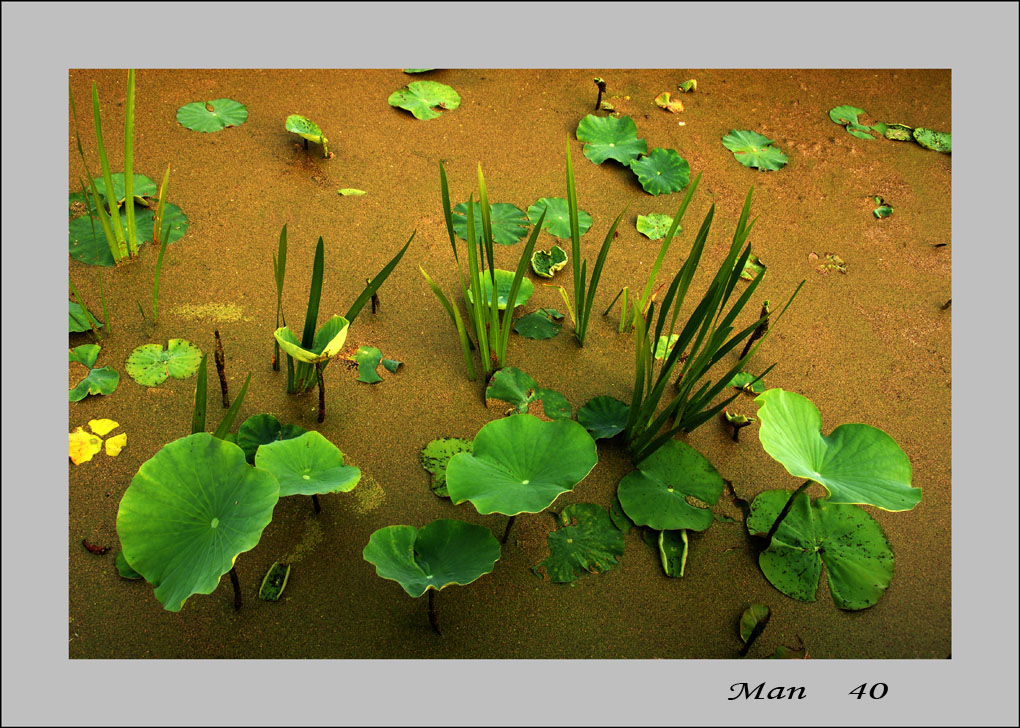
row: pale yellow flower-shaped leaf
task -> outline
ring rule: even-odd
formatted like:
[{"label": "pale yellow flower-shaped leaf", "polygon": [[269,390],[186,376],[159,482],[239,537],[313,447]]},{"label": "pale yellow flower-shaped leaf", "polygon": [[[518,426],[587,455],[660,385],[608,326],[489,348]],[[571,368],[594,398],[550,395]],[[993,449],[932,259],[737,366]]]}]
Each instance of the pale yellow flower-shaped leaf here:
[{"label": "pale yellow flower-shaped leaf", "polygon": [[77,427],[75,432],[69,433],[69,456],[72,462],[76,465],[89,461],[94,455],[102,450],[103,439],[95,435],[84,431],[83,427]]},{"label": "pale yellow flower-shaped leaf", "polygon": [[95,419],[89,421],[88,425],[92,432],[101,437],[107,434],[118,427],[119,427],[119,423],[110,419]]},{"label": "pale yellow flower-shaped leaf", "polygon": [[105,450],[107,455],[111,457],[116,457],[127,444],[127,433],[124,433],[105,440]]}]

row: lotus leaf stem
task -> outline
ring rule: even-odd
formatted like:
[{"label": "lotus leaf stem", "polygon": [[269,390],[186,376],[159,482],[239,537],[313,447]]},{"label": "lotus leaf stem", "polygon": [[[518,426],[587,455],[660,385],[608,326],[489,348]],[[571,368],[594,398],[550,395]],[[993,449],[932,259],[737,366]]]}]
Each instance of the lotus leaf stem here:
[{"label": "lotus leaf stem", "polygon": [[318,422],[321,423],[325,421],[325,399],[324,388],[323,365],[321,362],[316,364],[316,373],[318,385],[319,401]]},{"label": "lotus leaf stem", "polygon": [[311,498],[313,503],[314,511],[317,514],[321,513],[321,507],[319,499],[317,494],[312,494]]},{"label": "lotus leaf stem", "polygon": [[507,523],[501,542],[501,544],[506,544],[512,527],[515,520],[516,516],[510,516]]},{"label": "lotus leaf stem", "polygon": [[441,636],[441,631],[439,627],[435,606],[435,597],[436,591],[430,588],[428,590],[428,615],[430,624],[436,633]]},{"label": "lotus leaf stem", "polygon": [[240,611],[242,604],[242,599],[240,587],[236,569],[232,567],[229,574],[234,590],[234,605],[235,611]]},{"label": "lotus leaf stem", "polygon": [[228,389],[228,385],[225,373],[225,356],[218,330],[214,330],[215,346],[215,350],[214,357],[221,388],[222,396],[222,401],[224,408],[230,408],[230,403]]}]

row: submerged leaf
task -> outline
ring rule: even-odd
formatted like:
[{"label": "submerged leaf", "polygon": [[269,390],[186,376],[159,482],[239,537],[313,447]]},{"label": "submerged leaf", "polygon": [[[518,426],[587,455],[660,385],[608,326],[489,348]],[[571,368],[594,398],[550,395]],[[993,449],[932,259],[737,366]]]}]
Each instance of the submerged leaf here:
[{"label": "submerged leaf", "polygon": [[267,573],[262,582],[258,594],[259,598],[268,601],[278,601],[282,594],[288,581],[291,569],[291,565],[274,562]]},{"label": "submerged leaf", "polygon": [[567,505],[557,517],[558,528],[547,536],[550,555],[535,568],[544,567],[552,582],[559,583],[572,582],[586,572],[596,574],[607,571],[616,566],[624,551],[624,534],[615,526],[608,513],[600,506],[589,503]]},{"label": "submerged leaf", "polygon": [[883,133],[887,139],[899,141],[913,141],[913,128],[903,124],[897,123],[887,124]]},{"label": "submerged leaf", "polygon": [[472,452],[472,441],[460,438],[439,438],[432,441],[422,450],[420,457],[422,465],[431,475],[430,487],[435,494],[441,497],[449,497],[446,485],[446,467],[453,456],[461,452]]},{"label": "submerged leaf", "polygon": [[446,110],[453,110],[459,107],[461,99],[458,93],[452,88],[444,84],[432,81],[417,81],[408,84],[406,88],[399,89],[390,95],[388,102],[391,106],[402,108],[412,113],[414,117],[420,120],[427,120],[436,118],[441,115],[433,108],[440,108]]}]

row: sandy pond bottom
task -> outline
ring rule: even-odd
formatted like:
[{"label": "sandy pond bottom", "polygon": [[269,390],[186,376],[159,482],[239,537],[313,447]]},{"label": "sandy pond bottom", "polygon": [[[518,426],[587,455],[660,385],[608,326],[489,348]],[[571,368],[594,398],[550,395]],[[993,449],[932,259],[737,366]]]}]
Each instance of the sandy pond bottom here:
[{"label": "sandy pond bottom", "polygon": [[[751,602],[770,605],[773,617],[750,657],[801,641],[816,658],[945,658],[950,652],[950,320],[951,247],[950,242],[951,157],[907,143],[856,139],[828,120],[829,108],[851,103],[878,120],[951,131],[949,71],[437,71],[429,77],[455,87],[464,100],[460,108],[427,123],[386,105],[388,94],[415,78],[396,71],[141,71],[137,75],[135,170],[157,180],[171,162],[171,200],[189,216],[189,231],[166,253],[158,328],[142,323],[136,303],[149,301],[155,250],[117,271],[70,264],[70,274],[88,302],[96,302],[102,276],[114,326],[99,359],[122,372],[118,391],[70,406],[69,430],[101,416],[119,421],[130,442],[117,459],[101,455],[69,472],[69,652],[72,657],[249,658],[731,658],[740,650],[736,621]],[[664,577],[657,555],[632,531],[618,568],[565,585],[551,584],[530,571],[548,553],[549,514],[521,516],[495,570],[469,586],[446,588],[436,599],[444,636],[429,630],[425,599],[412,600],[395,582],[381,580],[360,554],[374,529],[452,517],[485,525],[501,536],[506,521],[433,496],[417,454],[433,437],[471,437],[498,413],[484,408],[481,383],[467,381],[453,328],[416,268],[421,265],[449,291],[456,280],[441,211],[437,162],[445,162],[455,203],[475,190],[475,165],[482,162],[491,200],[525,207],[543,196],[565,196],[564,143],[594,103],[594,75],[606,78],[611,103],[634,119],[649,147],[675,148],[703,178],[660,277],[675,273],[708,206],[717,205],[706,265],[721,260],[749,186],[755,185],[753,249],[770,267],[759,297],[782,301],[805,279],[801,295],[751,364],[754,371],[777,361],[766,385],[804,393],[821,409],[825,433],[843,422],[864,422],[885,429],[909,455],[924,502],[906,514],[873,510],[897,556],[893,584],[874,608],[848,613],[833,606],[824,576],[815,603],[794,602],[765,581],[742,524],[718,523],[693,539],[685,578]],[[116,548],[116,507],[137,468],[167,442],[189,433],[194,378],[147,389],[123,374],[124,359],[139,344],[182,337],[211,352],[215,328],[223,339],[232,394],[251,371],[253,380],[238,421],[261,411],[314,428],[316,396],[286,396],[284,375],[270,369],[275,302],[271,258],[284,222],[291,233],[284,307],[289,322],[302,321],[315,240],[322,234],[327,251],[322,316],[344,312],[370,276],[417,230],[407,256],[380,292],[381,310],[358,318],[348,342],[376,346],[405,365],[378,385],[359,384],[343,365],[327,369],[328,417],[320,429],[365,475],[352,493],[325,497],[318,517],[305,498],[282,499],[258,546],[236,560],[246,606],[235,614],[229,579],[209,596],[195,595],[177,615],[163,610],[148,584],[119,579],[110,553],[99,557],[81,547],[81,539]],[[681,195],[648,196],[625,169],[588,163],[572,139],[580,207],[596,221],[581,243],[590,260],[619,210],[629,204],[600,287],[587,345],[579,350],[567,327],[552,341],[511,339],[509,361],[579,406],[596,395],[630,398],[633,339],[616,333],[618,312],[600,314],[621,286],[642,287],[658,247],[634,230],[637,214],[675,212]],[[714,420],[687,437],[748,500],[763,490],[799,485],[759,446],[754,425],[734,445],[722,423]],[[630,465],[621,447],[599,441],[599,466],[555,507],[589,501],[607,506]],[[719,141],[730,129],[753,129],[775,140],[791,161],[779,172],[761,173],[741,167]],[[202,135],[176,124],[178,106],[223,96],[245,103],[251,115],[243,126]],[[72,89],[84,101],[95,78],[108,122],[112,167],[121,169],[117,118],[124,106],[125,72],[71,72]],[[303,149],[282,126],[292,112],[319,122],[337,156],[329,161]],[[294,564],[283,600],[268,604],[254,595],[274,560]],[[677,116],[656,108],[652,98],[693,76],[699,85]],[[538,286],[528,308],[563,307],[556,290]],[[818,260],[831,252],[846,261],[846,272],[817,273]],[[887,220],[873,218],[872,195],[882,195],[896,210]],[[77,189],[80,164],[71,141],[69,189]],[[497,266],[512,267],[518,247],[497,249]],[[752,415],[756,406],[743,396],[734,409]],[[340,197],[340,187],[367,190],[364,197]],[[222,411],[211,396],[210,427]],[[569,267],[556,281],[570,288]],[[543,232],[540,248],[556,242]]]}]

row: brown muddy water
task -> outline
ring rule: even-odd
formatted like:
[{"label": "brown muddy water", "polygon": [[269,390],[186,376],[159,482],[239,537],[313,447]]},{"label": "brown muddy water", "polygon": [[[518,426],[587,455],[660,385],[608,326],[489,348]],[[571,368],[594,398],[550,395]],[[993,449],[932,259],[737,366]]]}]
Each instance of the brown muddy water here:
[{"label": "brown muddy water", "polygon": [[[853,138],[828,118],[828,109],[845,103],[868,110],[870,119],[952,131],[949,70],[740,71],[442,70],[426,76],[456,88],[463,104],[435,120],[421,121],[385,103],[391,92],[420,77],[387,71],[138,71],[134,170],[158,181],[171,163],[171,201],[186,212],[189,232],[166,251],[158,327],[142,321],[136,302],[148,306],[156,251],[145,247],[139,260],[113,270],[70,262],[70,276],[95,311],[102,278],[114,327],[98,360],[122,372],[117,392],[69,406],[69,430],[102,416],[118,421],[130,439],[122,454],[71,467],[69,486],[69,656],[76,658],[733,658],[741,648],[736,621],[751,602],[771,606],[773,619],[750,655],[765,658],[779,645],[802,642],[815,658],[943,658],[950,654],[951,384],[950,230],[951,157],[908,143]],[[805,288],[751,363],[752,371],[776,363],[766,385],[800,392],[818,404],[825,433],[845,422],[865,422],[887,431],[908,454],[924,501],[909,513],[870,511],[885,531],[896,556],[894,581],[876,606],[856,613],[835,608],[823,577],[815,603],[792,601],[766,582],[742,524],[718,523],[693,538],[685,577],[666,578],[655,553],[632,530],[618,568],[560,586],[530,571],[548,553],[549,514],[521,515],[494,571],[467,586],[444,589],[437,600],[444,636],[429,630],[425,599],[410,599],[396,582],[382,580],[360,554],[373,530],[456,517],[502,532],[506,521],[433,496],[417,454],[434,437],[473,435],[499,414],[484,407],[481,382],[468,382],[454,329],[417,269],[421,265],[449,292],[456,280],[441,210],[438,165],[445,162],[454,203],[476,191],[475,165],[482,163],[491,200],[526,207],[543,196],[565,196],[565,145],[570,139],[580,207],[595,218],[581,245],[590,261],[617,213],[627,206],[595,303],[587,344],[579,349],[567,327],[551,341],[511,338],[508,362],[566,396],[575,409],[598,394],[630,399],[633,338],[616,333],[619,310],[600,316],[621,286],[642,287],[659,247],[634,229],[637,214],[674,213],[682,195],[648,196],[625,169],[587,162],[572,132],[595,103],[595,75],[606,78],[611,103],[633,119],[649,147],[675,148],[703,178],[659,278],[673,276],[710,204],[717,207],[704,268],[722,259],[748,188],[754,186],[752,250],[770,266],[758,297],[784,301],[802,279]],[[194,378],[147,389],[125,375],[123,361],[140,344],[182,337],[211,352],[214,328],[223,337],[231,393],[253,376],[238,422],[260,411],[323,432],[364,475],[348,494],[325,496],[318,517],[303,498],[282,499],[258,546],[236,560],[246,605],[236,614],[228,578],[210,595],[194,595],[177,615],[164,610],[146,583],[121,580],[114,567],[117,505],[137,468],[164,444],[189,433]],[[284,306],[289,322],[302,321],[316,238],[326,243],[322,314],[344,313],[365,283],[416,230],[413,245],[380,292],[381,310],[361,313],[347,339],[405,363],[377,385],[362,384],[342,365],[327,368],[327,420],[316,426],[316,395],[287,396],[284,375],[270,369],[276,302],[271,259],[284,223],[290,239]],[[734,444],[721,421],[710,421],[687,438],[747,500],[764,490],[799,484],[761,449],[754,425]],[[98,83],[111,166],[122,169],[120,126],[126,83],[125,71],[71,71],[89,165],[99,168],[86,105],[92,80]],[[609,503],[629,464],[621,447],[599,440],[599,465],[555,507],[577,502]],[[773,139],[791,160],[781,171],[764,173],[740,166],[719,140],[732,129],[753,129]],[[210,135],[188,131],[174,117],[182,104],[224,97],[247,105],[245,124]],[[330,140],[331,160],[304,149],[283,125],[294,112],[316,120]],[[260,581],[274,560],[294,564],[283,600],[273,604],[255,598]],[[656,107],[652,99],[693,76],[699,84],[675,116]],[[557,291],[538,285],[525,311],[562,305]],[[69,191],[77,190],[81,164],[69,129]],[[874,219],[872,196],[881,194],[896,210],[887,220]],[[496,248],[497,267],[512,267],[522,246]],[[210,372],[210,426],[221,416],[215,375]],[[845,260],[845,273],[816,271],[828,253]],[[113,549],[99,557],[81,547],[82,538]],[[734,409],[752,415],[756,406],[743,396]],[[366,190],[363,197],[340,197],[340,187]],[[569,265],[556,282],[570,287]],[[757,302],[738,323],[754,320]],[[543,232],[539,248],[557,242]]]}]

